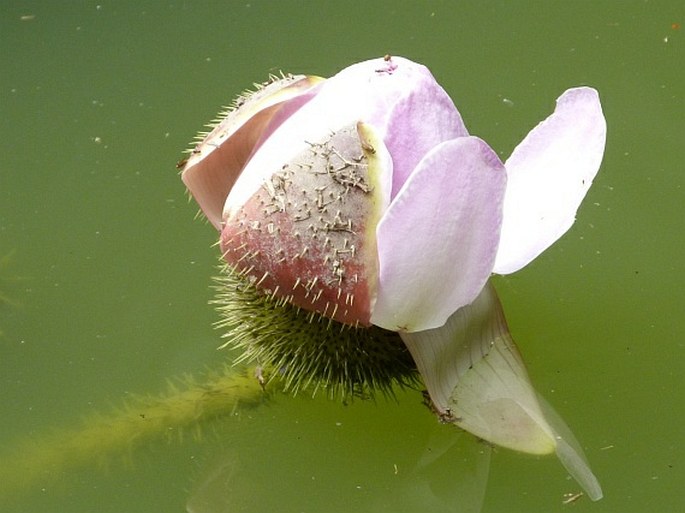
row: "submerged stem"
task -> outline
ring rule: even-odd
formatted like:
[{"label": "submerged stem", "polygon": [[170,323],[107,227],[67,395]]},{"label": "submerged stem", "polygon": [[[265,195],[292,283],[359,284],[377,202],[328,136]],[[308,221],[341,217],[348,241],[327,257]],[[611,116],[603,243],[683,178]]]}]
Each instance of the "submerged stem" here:
[{"label": "submerged stem", "polygon": [[[221,370],[210,375],[205,383],[199,383],[193,380],[186,383],[182,389],[170,384],[168,392],[157,396],[140,396],[121,408],[106,414],[94,413],[85,418],[79,427],[64,429],[40,436],[23,439],[3,454],[0,469],[0,502],[28,491],[57,481],[68,471],[96,463],[103,467],[110,459],[121,457],[123,461],[131,449],[158,439],[182,439],[186,433],[200,439],[204,423],[232,413],[239,406],[255,406],[263,402],[266,396],[262,381],[258,377],[254,369],[238,372],[226,365]],[[281,382],[277,377],[271,380],[270,387],[277,391]]]}]

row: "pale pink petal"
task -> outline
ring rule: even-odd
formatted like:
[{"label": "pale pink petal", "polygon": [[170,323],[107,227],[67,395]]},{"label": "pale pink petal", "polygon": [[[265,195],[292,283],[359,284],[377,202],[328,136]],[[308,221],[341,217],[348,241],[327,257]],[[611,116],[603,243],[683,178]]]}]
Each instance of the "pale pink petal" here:
[{"label": "pale pink petal", "polygon": [[384,142],[394,159],[392,198],[394,198],[424,155],[440,143],[469,135],[460,115],[449,96],[433,78],[427,69],[422,68],[423,78],[419,86],[407,91],[406,95],[399,98],[389,114],[387,122],[388,131]]},{"label": "pale pink petal", "polygon": [[593,88],[581,87],[566,91],[557,101],[555,112],[531,131],[517,147],[505,164],[508,176],[508,183],[505,198],[501,241],[494,269],[494,273],[505,274],[515,272],[529,263],[564,234],[573,224],[577,210],[599,169],[605,147],[606,125],[597,93]]},{"label": "pale pink petal", "polygon": [[224,209],[224,219],[228,218],[259,189],[272,172],[301,152],[310,142],[319,140],[343,127],[360,122],[372,125],[380,138],[384,140],[393,158],[397,178],[393,175],[393,190],[395,194],[408,174],[428,151],[440,142],[466,134],[461,118],[449,98],[425,67],[400,57],[393,57],[389,60],[375,59],[352,65],[326,81],[311,101],[291,116],[267,139],[247,165],[245,171],[231,191]]},{"label": "pale pink petal", "polygon": [[222,121],[201,141],[191,153],[182,172],[182,180],[197,202],[207,218],[216,228],[220,229],[221,215],[226,197],[253,151],[258,148],[264,132],[271,132],[274,128],[273,116],[287,105],[289,114],[311,98],[312,87],[323,80],[317,77],[293,76],[278,80],[259,90],[248,98],[242,99],[237,107],[228,113]]},{"label": "pale pink petal", "polygon": [[378,294],[371,319],[372,323],[394,331],[418,331],[441,326],[453,312],[472,301],[478,294],[490,275],[498,244],[502,200],[506,184],[505,170],[494,152],[480,138],[464,137],[442,143],[424,157],[391,204],[377,228],[377,240],[379,256],[379,277]]}]

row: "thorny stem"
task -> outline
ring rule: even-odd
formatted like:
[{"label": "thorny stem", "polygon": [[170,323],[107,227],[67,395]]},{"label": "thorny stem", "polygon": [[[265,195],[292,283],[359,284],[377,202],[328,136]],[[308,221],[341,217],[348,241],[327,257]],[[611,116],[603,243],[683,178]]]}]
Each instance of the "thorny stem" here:
[{"label": "thorny stem", "polygon": [[[156,440],[179,441],[189,434],[198,441],[202,439],[202,430],[209,422],[234,413],[238,407],[254,407],[264,402],[267,397],[263,370],[253,368],[239,374],[228,365],[210,376],[204,384],[189,378],[181,388],[170,382],[168,392],[157,396],[144,396],[135,398],[121,408],[105,414],[92,412],[77,426],[23,439],[2,451],[3,464],[0,468],[0,504],[19,497],[23,493],[55,483],[69,471],[95,463],[102,467],[118,459],[124,462],[133,449]],[[279,378],[270,379],[269,390],[282,390]]]}]

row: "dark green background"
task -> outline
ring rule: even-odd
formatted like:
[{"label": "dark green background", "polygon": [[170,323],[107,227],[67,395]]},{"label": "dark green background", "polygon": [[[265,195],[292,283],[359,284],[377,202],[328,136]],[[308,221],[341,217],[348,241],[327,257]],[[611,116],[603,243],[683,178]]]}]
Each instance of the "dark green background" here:
[{"label": "dark green background", "polygon": [[[92,409],[106,410],[128,394],[162,391],[165,378],[199,372],[219,359],[209,285],[217,258],[212,227],[196,220],[174,167],[194,134],[240,91],[278,70],[329,75],[354,62],[390,53],[425,63],[456,102],[471,132],[484,138],[505,158],[528,130],[552,111],[555,98],[568,87],[587,83],[599,89],[609,127],[603,167],[570,233],[524,271],[496,281],[513,333],[523,351],[535,384],[572,426],[605,490],[605,500],[562,506],[563,493],[577,491],[554,458],[539,460],[500,450],[493,453],[483,511],[669,512],[682,508],[685,347],[683,341],[683,255],[685,108],[685,9],[681,1],[604,1],[559,2],[196,2],[0,2],[0,257],[13,251],[13,262],[0,270],[0,289],[17,304],[0,304],[0,448],[18,436],[68,424]],[[305,500],[309,511],[383,511],[376,501],[385,491],[369,482],[364,495],[356,493],[377,464],[377,473],[392,472],[392,461],[379,461],[379,451],[415,451],[418,439],[435,428],[413,392],[394,401],[348,405],[282,399],[273,407],[241,416],[210,444],[152,445],[131,456],[131,463],[66,475],[62,486],[33,490],[16,511],[96,511],[180,512],[202,479],[214,444],[263,468],[263,481],[254,483],[254,504],[276,503],[282,512]],[[303,471],[305,461],[320,464],[322,488],[280,488],[274,485]],[[354,459],[329,455],[327,445],[363,447]],[[338,420],[349,430],[327,437],[326,427]]]}]

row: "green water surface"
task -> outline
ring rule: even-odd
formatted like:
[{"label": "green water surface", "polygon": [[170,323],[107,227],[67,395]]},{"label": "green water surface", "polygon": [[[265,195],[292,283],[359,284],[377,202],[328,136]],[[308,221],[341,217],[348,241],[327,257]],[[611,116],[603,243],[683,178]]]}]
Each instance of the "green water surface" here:
[{"label": "green water surface", "polygon": [[533,381],[574,430],[604,488],[605,499],[593,504],[584,496],[570,505],[562,504],[566,494],[580,491],[554,458],[534,458],[487,447],[435,421],[415,391],[400,392],[396,400],[356,401],[346,405],[322,399],[279,397],[256,408],[235,411],[204,429],[201,440],[164,438],[60,474],[59,480],[34,480],[9,501],[0,482],[0,510],[16,512],[281,512],[472,511],[495,512],[676,512],[682,510],[685,478],[684,303],[683,255],[685,108],[685,11],[682,1],[422,2],[202,2],[107,1],[95,2],[0,1],[0,455],[26,436],[37,439],[57,428],[75,426],[89,411],[109,411],[131,395],[165,391],[167,379],[200,374],[231,357],[215,350],[221,341],[212,327],[217,315],[208,304],[217,257],[214,230],[196,216],[174,167],[196,132],[240,91],[280,70],[328,76],[354,62],[391,53],[425,63],[456,102],[470,131],[486,140],[505,158],[528,130],[552,111],[555,98],[569,87],[588,83],[599,90],[608,124],[608,142],[602,169],[569,233],[528,268],[495,281],[513,333],[525,357]]}]

